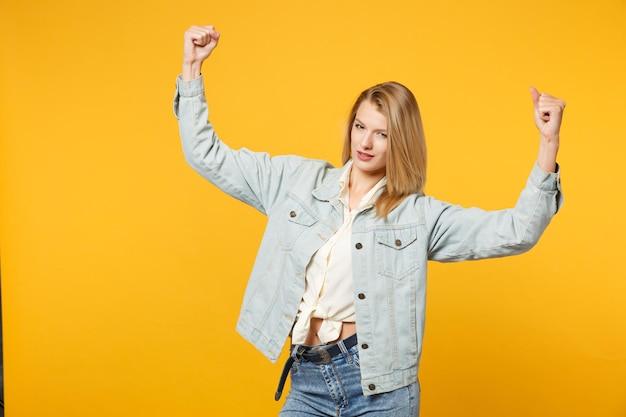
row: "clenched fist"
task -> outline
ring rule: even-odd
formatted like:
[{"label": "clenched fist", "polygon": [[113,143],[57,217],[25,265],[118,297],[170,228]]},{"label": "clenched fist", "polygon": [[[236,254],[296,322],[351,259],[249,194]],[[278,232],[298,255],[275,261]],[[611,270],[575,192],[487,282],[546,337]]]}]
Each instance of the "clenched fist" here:
[{"label": "clenched fist", "polygon": [[199,77],[201,72],[202,63],[206,60],[218,44],[220,33],[215,30],[214,26],[192,26],[185,32],[184,37],[183,77],[183,81],[188,81]]},{"label": "clenched fist", "polygon": [[563,112],[566,105],[565,101],[545,93],[541,93],[535,88],[531,86],[531,94],[534,106],[535,122],[540,133],[544,137],[549,140],[556,140],[558,141]]},{"label": "clenched fist", "polygon": [[555,172],[556,168],[556,158],[560,143],[560,131],[563,114],[566,104],[563,100],[545,93],[541,93],[535,88],[531,86],[531,94],[534,107],[534,115],[535,123],[540,133],[540,143],[538,159],[539,166],[546,172]]}]

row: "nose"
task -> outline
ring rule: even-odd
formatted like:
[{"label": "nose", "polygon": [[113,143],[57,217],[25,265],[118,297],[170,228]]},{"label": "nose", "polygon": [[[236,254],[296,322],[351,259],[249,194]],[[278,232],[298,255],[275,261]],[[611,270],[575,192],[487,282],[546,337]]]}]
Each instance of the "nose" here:
[{"label": "nose", "polygon": [[373,145],[373,140],[372,135],[368,132],[364,132],[362,137],[361,138],[360,144],[363,149],[371,149]]}]

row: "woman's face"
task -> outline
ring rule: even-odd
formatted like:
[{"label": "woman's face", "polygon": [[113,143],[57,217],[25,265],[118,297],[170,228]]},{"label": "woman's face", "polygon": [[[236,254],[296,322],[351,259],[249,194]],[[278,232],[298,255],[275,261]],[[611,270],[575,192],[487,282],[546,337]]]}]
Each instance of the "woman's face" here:
[{"label": "woman's face", "polygon": [[388,142],[387,135],[387,119],[373,104],[368,101],[363,101],[357,110],[356,116],[351,129],[351,152],[353,163],[353,168],[365,174],[382,178],[386,172],[386,163]]}]

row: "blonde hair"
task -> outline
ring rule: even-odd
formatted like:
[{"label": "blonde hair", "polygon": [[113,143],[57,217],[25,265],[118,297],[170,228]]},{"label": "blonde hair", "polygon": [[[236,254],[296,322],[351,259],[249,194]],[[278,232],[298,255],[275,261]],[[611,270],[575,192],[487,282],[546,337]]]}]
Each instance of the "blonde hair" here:
[{"label": "blonde hair", "polygon": [[342,156],[343,165],[351,158],[351,132],[358,108],[365,100],[374,105],[387,119],[387,135],[386,186],[375,203],[376,215],[384,218],[409,195],[422,192],[426,181],[426,146],[424,132],[419,109],[416,99],[410,90],[398,82],[386,82],[372,87],[362,92],[352,107],[346,128]]}]

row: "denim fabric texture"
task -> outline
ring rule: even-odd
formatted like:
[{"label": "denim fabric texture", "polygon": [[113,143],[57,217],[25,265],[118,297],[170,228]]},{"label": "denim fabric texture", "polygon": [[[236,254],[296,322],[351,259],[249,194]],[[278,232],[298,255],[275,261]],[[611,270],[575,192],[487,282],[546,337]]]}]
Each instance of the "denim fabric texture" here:
[{"label": "denim fabric texture", "polygon": [[[352,264],[355,312],[358,336],[362,392],[366,396],[390,392],[417,382],[419,363],[423,343],[427,266],[429,260],[445,262],[501,257],[523,253],[535,245],[562,203],[559,173],[546,173],[535,163],[513,208],[492,211],[458,206],[421,194],[408,195],[386,218],[377,217],[374,210],[366,209],[356,214],[352,226]],[[226,193],[267,215],[267,224],[247,286],[236,330],[271,361],[277,361],[292,329],[305,288],[305,270],[313,254],[341,227],[343,214],[339,180],[346,167],[336,168],[326,162],[294,156],[273,156],[243,148],[234,150],[220,140],[210,122],[202,77],[186,83],[179,78],[174,103],[185,159],[199,174]]]},{"label": "denim fabric texture", "polygon": [[361,377],[358,347],[355,346],[333,357],[330,363],[319,365],[306,361],[298,360],[292,365],[291,374],[291,388],[279,416],[283,417],[330,416],[350,417],[355,416],[390,417],[417,417],[419,413],[419,404],[420,400],[419,383],[415,382],[409,385],[387,393],[365,396],[361,388]]}]

